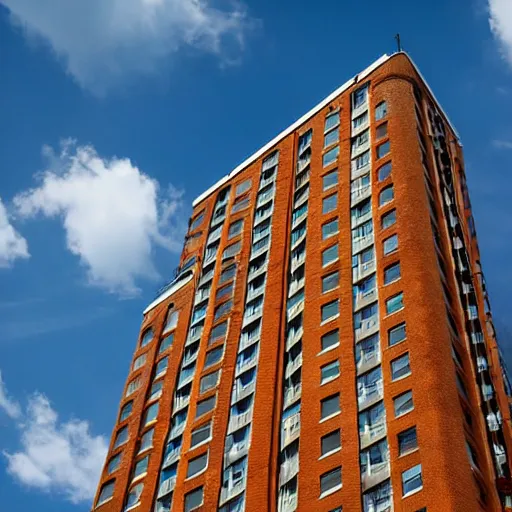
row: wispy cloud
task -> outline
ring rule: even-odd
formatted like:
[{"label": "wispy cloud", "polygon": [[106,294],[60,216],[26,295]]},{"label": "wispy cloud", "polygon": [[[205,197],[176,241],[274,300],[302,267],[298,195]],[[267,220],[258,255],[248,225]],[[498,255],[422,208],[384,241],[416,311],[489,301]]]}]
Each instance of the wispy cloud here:
[{"label": "wispy cloud", "polygon": [[47,397],[40,393],[35,393],[29,398],[27,407],[23,411],[19,403],[10,400],[2,401],[1,396],[7,397],[5,386],[0,380],[0,407],[15,421],[16,427],[20,433],[20,450],[11,453],[4,452],[7,462],[7,470],[10,475],[25,486],[47,492],[54,492],[62,495],[73,504],[92,501],[107,451],[107,441],[104,436],[91,434],[89,422],[81,420],[73,419],[61,421]]},{"label": "wispy cloud", "polygon": [[166,190],[161,190],[159,183],[143,172],[127,158],[101,158],[92,146],[77,146],[71,141],[66,141],[58,155],[50,148],[44,148],[48,164],[47,169],[38,176],[39,186],[16,195],[13,201],[20,216],[24,218],[32,218],[38,215],[61,220],[69,251],[77,256],[86,270],[89,284],[101,287],[111,292],[127,297],[136,295],[139,291],[136,282],[139,278],[158,279],[158,273],[153,264],[153,250],[158,247],[177,252],[180,248],[185,223],[180,213],[182,195],[171,186]]},{"label": "wispy cloud", "polygon": [[128,76],[154,74],[175,54],[186,47],[217,56],[224,64],[235,60],[243,48],[246,32],[252,24],[242,3],[233,2],[231,10],[224,10],[213,7],[211,0],[90,0],[75,2],[67,0],[47,0],[43,2],[28,0],[0,0],[10,10],[12,23],[23,27],[28,37],[44,40],[63,63],[67,71],[82,86],[100,94],[112,87],[122,85]]},{"label": "wispy cloud", "polygon": [[491,29],[500,46],[503,56],[510,66],[512,67],[512,2],[509,0],[488,0],[489,14],[489,21]]},{"label": "wispy cloud", "polygon": [[492,145],[497,149],[508,149],[508,150],[512,149],[512,140],[502,140],[496,139],[492,141]]},{"label": "wispy cloud", "polygon": [[6,209],[0,197],[0,268],[6,268],[12,266],[12,265],[16,259],[25,259],[29,258],[28,246],[27,242],[15,229],[11,223]]},{"label": "wispy cloud", "polygon": [[2,374],[0,370],[0,410],[2,410],[11,418],[18,418],[21,413],[21,409],[19,404],[15,400],[10,398],[7,391],[5,384],[2,378]]}]

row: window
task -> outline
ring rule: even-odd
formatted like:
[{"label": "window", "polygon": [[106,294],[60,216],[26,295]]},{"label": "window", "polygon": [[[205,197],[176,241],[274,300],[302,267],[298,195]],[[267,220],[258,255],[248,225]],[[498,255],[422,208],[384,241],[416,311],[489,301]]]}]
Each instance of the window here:
[{"label": "window", "polygon": [[398,358],[391,361],[391,367],[392,379],[393,381],[409,375],[411,373],[409,361],[409,353],[407,353],[402,356]]},{"label": "window", "polygon": [[144,485],[143,483],[139,483],[130,489],[127,499],[126,504],[124,511],[126,511],[134,507],[140,503],[140,497],[142,493]]},{"label": "window", "polygon": [[398,396],[393,399],[394,406],[395,418],[401,416],[413,410],[414,408],[413,399],[411,390],[410,390]]},{"label": "window", "polygon": [[233,257],[239,252],[241,247],[241,243],[239,241],[227,247],[226,248],[223,252],[222,258],[223,260],[228,259]]},{"label": "window", "polygon": [[191,449],[203,442],[211,438],[211,422],[208,422],[192,431],[191,436]]},{"label": "window", "polygon": [[323,189],[324,191],[338,184],[338,174],[337,170],[335,170],[323,176],[322,180],[323,184]]},{"label": "window", "polygon": [[168,365],[168,357],[166,356],[158,361],[155,372],[155,378],[160,376],[164,374],[166,372]]},{"label": "window", "polygon": [[395,224],[396,220],[396,210],[393,209],[381,217],[381,225],[382,229],[385,229]]},{"label": "window", "polygon": [[400,262],[399,262],[387,267],[384,271],[384,284],[386,285],[391,283],[399,279],[400,279],[401,275]]},{"label": "window", "polygon": [[152,341],[153,337],[153,330],[150,328],[143,333],[141,340],[140,345],[141,348],[147,345]]},{"label": "window", "polygon": [[339,363],[338,359],[334,361],[329,363],[321,367],[321,385],[331,381],[338,377],[340,373]]},{"label": "window", "polygon": [[417,440],[416,427],[414,426],[398,434],[398,441],[399,455],[403,455],[410,452],[414,450],[418,447]]},{"label": "window", "polygon": [[338,259],[338,244],[331,246],[326,249],[322,252],[322,264],[324,267],[330,264]]},{"label": "window", "polygon": [[388,238],[383,241],[383,247],[384,255],[386,255],[390,254],[398,249],[398,235],[396,234]]},{"label": "window", "polygon": [[339,232],[338,223],[338,219],[336,218],[322,225],[322,239],[324,240],[334,235]]},{"label": "window", "polygon": [[133,401],[128,401],[122,408],[120,414],[119,422],[121,422],[127,419],[130,415],[132,411],[133,405]]},{"label": "window", "polygon": [[338,142],[339,138],[339,130],[333,130],[331,131],[325,135],[324,140],[324,148],[326,148],[332,145],[333,144]]},{"label": "window", "polygon": [[330,417],[340,412],[340,397],[339,392],[335,394],[322,400],[321,401],[321,418],[322,420]]},{"label": "window", "polygon": [[334,451],[338,450],[341,446],[340,429],[338,429],[326,435],[321,438],[321,455],[323,456]]},{"label": "window", "polygon": [[391,314],[403,309],[404,305],[403,304],[403,294],[402,292],[386,300],[386,310],[387,314]]},{"label": "window", "polygon": [[353,168],[354,166],[356,170],[359,170],[363,168],[370,163],[370,150],[368,150],[363,153],[355,158],[353,161]]},{"label": "window", "polygon": [[243,226],[243,220],[239,220],[232,223],[229,228],[228,235],[228,239],[230,239],[240,234],[242,230]]},{"label": "window", "polygon": [[353,119],[352,124],[352,129],[353,131],[361,127],[367,123],[368,119],[368,112],[364,112],[363,114]]},{"label": "window", "polygon": [[334,347],[339,345],[339,332],[340,331],[336,330],[323,335],[321,338],[321,349],[322,351],[334,348]]},{"label": "window", "polygon": [[149,397],[148,396],[148,401],[156,399],[160,397],[162,393],[163,386],[163,382],[162,380],[158,380],[152,384]]},{"label": "window", "polygon": [[233,301],[229,300],[225,302],[216,307],[214,315],[214,321],[216,321],[226,314],[229,313],[232,307],[232,302]]},{"label": "window", "polygon": [[241,197],[237,199],[236,199],[231,211],[232,214],[236,213],[240,211],[241,211],[249,206],[249,197],[247,196],[245,197]]},{"label": "window", "polygon": [[128,431],[128,427],[125,426],[118,431],[116,436],[113,448],[117,448],[122,445],[128,441],[128,436],[129,432]]},{"label": "window", "polygon": [[144,418],[143,425],[147,425],[152,422],[156,420],[158,413],[159,407],[159,403],[157,402],[148,407],[145,412]]},{"label": "window", "polygon": [[339,151],[339,146],[337,146],[324,153],[323,158],[323,167],[326,167],[330,165],[336,161],[338,157]]},{"label": "window", "polygon": [[196,411],[196,415],[195,417],[197,418],[211,411],[215,406],[216,401],[216,397],[214,394],[213,396],[198,402],[197,405]]},{"label": "window", "polygon": [[329,213],[335,210],[337,205],[337,193],[336,193],[324,198],[322,202],[322,213],[325,214]]},{"label": "window", "polygon": [[382,101],[376,106],[375,111],[375,117],[376,121],[377,121],[384,118],[387,114],[387,105],[386,101]]},{"label": "window", "polygon": [[128,384],[128,385],[126,393],[126,397],[132,394],[139,388],[141,384],[141,380],[139,376],[135,378]]},{"label": "window", "polygon": [[383,181],[390,176],[392,169],[392,165],[391,160],[383,165],[378,169],[378,179],[379,181]]},{"label": "window", "polygon": [[392,328],[388,332],[389,347],[401,342],[406,339],[406,323],[402,323]]},{"label": "window", "polygon": [[365,84],[364,86],[360,88],[353,93],[353,108],[355,109],[359,107],[360,107],[366,103],[368,87]]},{"label": "window", "polygon": [[320,489],[321,495],[329,494],[340,488],[342,484],[341,475],[341,467],[337,467],[337,468],[325,473],[320,476]]},{"label": "window", "polygon": [[122,453],[118,453],[118,454],[112,457],[109,462],[107,468],[107,474],[111,474],[112,473],[118,469],[120,465]]},{"label": "window", "polygon": [[199,227],[203,221],[204,219],[204,211],[202,211],[192,219],[189,229],[189,231],[193,231]]},{"label": "window", "polygon": [[216,293],[216,301],[229,296],[232,294],[233,288],[233,283],[230,283],[222,288],[218,289]]},{"label": "window", "polygon": [[211,331],[208,343],[211,344],[225,338],[227,330],[227,321],[225,321],[213,327]]},{"label": "window", "polygon": [[187,494],[185,494],[185,508],[184,512],[189,512],[199,507],[203,504],[203,487],[199,487],[195,489]]},{"label": "window", "polygon": [[203,393],[209,390],[214,388],[217,384],[218,383],[219,375],[220,372],[218,370],[202,377],[200,381],[200,393]]},{"label": "window", "polygon": [[332,290],[339,286],[339,272],[337,271],[322,277],[322,293],[324,293]]},{"label": "window", "polygon": [[394,188],[391,184],[390,186],[386,187],[380,192],[379,197],[379,205],[382,206],[388,203],[394,199]]},{"label": "window", "polygon": [[112,481],[105,483],[102,487],[97,501],[96,506],[98,506],[104,503],[112,498],[114,491],[114,486],[115,482],[113,479]]},{"label": "window", "polygon": [[153,445],[154,428],[151,428],[142,435],[139,448],[139,453],[141,453],[146,450],[152,447]]},{"label": "window", "polygon": [[386,136],[388,131],[388,123],[386,122],[384,122],[377,127],[376,132],[376,138],[377,140],[382,138]]},{"label": "window", "polygon": [[339,314],[339,300],[337,299],[321,306],[321,321],[324,322],[329,320],[333,318]]},{"label": "window", "polygon": [[162,339],[159,349],[158,353],[161,354],[171,346],[173,342],[174,336],[175,335],[171,334],[170,335]]},{"label": "window", "polygon": [[339,111],[333,113],[326,116],[325,121],[324,128],[324,132],[326,132],[330,130],[336,126],[340,123],[340,116]]},{"label": "window", "polygon": [[252,184],[252,180],[248,179],[238,185],[237,186],[235,190],[235,195],[238,196],[249,190]]},{"label": "window", "polygon": [[352,218],[357,220],[371,212],[371,200],[370,198],[368,199],[363,201],[353,208],[352,208],[351,212]]},{"label": "window", "polygon": [[220,346],[220,347],[215,348],[206,353],[206,356],[204,365],[204,369],[205,369],[212,366],[220,361],[223,355],[224,346]]},{"label": "window", "polygon": [[416,491],[421,489],[423,485],[422,480],[422,468],[420,463],[412,468],[403,472],[402,475],[402,491],[404,497]]},{"label": "window", "polygon": [[236,273],[236,266],[237,265],[233,264],[227,267],[223,270],[222,270],[219,281],[219,284],[223,284],[225,282],[234,278]]},{"label": "window", "polygon": [[135,478],[144,474],[147,473],[148,464],[149,460],[149,455],[143,458],[137,462],[136,463],[134,469],[133,478]]},{"label": "window", "polygon": [[390,149],[390,144],[389,140],[385,142],[376,147],[377,158],[379,159],[385,156],[389,153]]},{"label": "window", "polygon": [[207,452],[193,459],[189,460],[187,470],[187,478],[191,478],[206,469],[208,461],[208,452]]}]

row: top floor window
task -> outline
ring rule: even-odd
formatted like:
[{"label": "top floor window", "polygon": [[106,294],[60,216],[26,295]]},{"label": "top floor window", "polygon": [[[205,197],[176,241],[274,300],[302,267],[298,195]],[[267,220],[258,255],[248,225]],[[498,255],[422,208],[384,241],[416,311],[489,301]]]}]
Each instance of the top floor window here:
[{"label": "top floor window", "polygon": [[141,339],[140,346],[141,348],[147,345],[152,341],[153,337],[153,330],[150,328],[145,331],[144,331],[143,335]]},{"label": "top floor window", "polygon": [[357,90],[353,93],[353,108],[356,109],[362,106],[366,103],[368,90],[367,84]]},{"label": "top floor window", "polygon": [[387,113],[387,105],[386,101],[382,101],[376,106],[375,111],[375,118],[377,121],[386,117]]},{"label": "top floor window", "polygon": [[179,316],[179,311],[175,310],[173,310],[173,306],[171,305],[169,309],[167,314],[166,323],[164,329],[164,333],[169,331],[175,329],[177,325]]},{"label": "top floor window", "polygon": [[324,131],[326,132],[339,125],[340,121],[340,116],[339,111],[337,111],[326,116],[325,120]]}]

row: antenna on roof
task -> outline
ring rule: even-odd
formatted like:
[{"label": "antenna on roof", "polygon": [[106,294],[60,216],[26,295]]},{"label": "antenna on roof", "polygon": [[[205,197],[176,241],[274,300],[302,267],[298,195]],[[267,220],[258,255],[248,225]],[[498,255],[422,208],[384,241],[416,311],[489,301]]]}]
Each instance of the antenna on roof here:
[{"label": "antenna on roof", "polygon": [[398,32],[395,36],[395,38],[397,45],[397,51],[400,52],[402,51],[400,35]]}]

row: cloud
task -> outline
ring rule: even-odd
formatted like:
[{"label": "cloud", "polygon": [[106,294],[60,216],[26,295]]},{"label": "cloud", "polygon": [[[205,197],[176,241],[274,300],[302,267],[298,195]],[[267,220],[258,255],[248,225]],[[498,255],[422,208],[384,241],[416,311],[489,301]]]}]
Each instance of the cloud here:
[{"label": "cloud", "polygon": [[512,67],[512,2],[509,0],[488,0],[489,4],[489,21],[492,32],[500,44],[504,57]]},{"label": "cloud", "polygon": [[0,407],[9,417],[13,418],[17,418],[21,415],[21,410],[19,404],[15,401],[9,398],[5,385],[3,381],[1,371],[0,372]]},{"label": "cloud", "polygon": [[171,187],[163,194],[157,181],[144,174],[127,158],[104,159],[90,146],[78,146],[70,141],[63,143],[61,153],[56,155],[50,148],[45,148],[45,155],[48,161],[48,168],[38,176],[39,186],[18,194],[13,201],[19,215],[24,218],[32,218],[40,214],[49,218],[57,218],[61,220],[65,231],[67,248],[76,256],[87,270],[88,282],[112,292],[127,296],[133,296],[139,291],[135,283],[138,278],[157,279],[158,274],[153,264],[152,255],[154,248],[159,246],[169,250],[179,250],[182,222],[178,214],[181,203],[181,194]]},{"label": "cloud", "polygon": [[6,268],[12,266],[13,262],[18,258],[25,259],[29,258],[28,246],[27,242],[14,228],[10,223],[6,209],[0,197],[0,268]]},{"label": "cloud", "polygon": [[100,94],[112,86],[121,84],[128,74],[151,74],[161,69],[164,61],[184,47],[190,47],[216,56],[228,62],[243,48],[245,32],[251,24],[242,5],[234,3],[231,10],[223,10],[213,7],[210,0],[90,0],[82,1],[56,0],[37,1],[29,0],[0,0],[10,10],[12,23],[22,27],[29,37],[44,40],[80,85]]},{"label": "cloud", "polygon": [[40,393],[36,393],[29,398],[27,409],[22,415],[18,404],[16,410],[17,426],[21,433],[21,450],[13,453],[3,453],[7,460],[7,470],[10,475],[24,485],[48,492],[54,492],[64,495],[67,500],[75,504],[82,502],[90,502],[94,496],[97,484],[106,456],[108,445],[105,437],[90,435],[88,421],[72,419],[66,422],[59,421],[58,415],[51,405],[47,397]]},{"label": "cloud", "polygon": [[493,146],[498,149],[512,149],[512,141],[504,140],[493,140],[492,143]]}]

